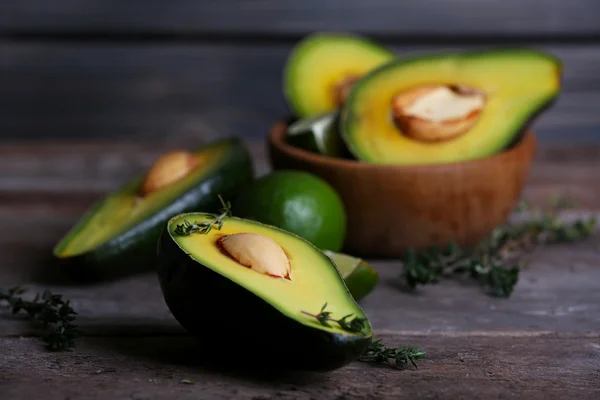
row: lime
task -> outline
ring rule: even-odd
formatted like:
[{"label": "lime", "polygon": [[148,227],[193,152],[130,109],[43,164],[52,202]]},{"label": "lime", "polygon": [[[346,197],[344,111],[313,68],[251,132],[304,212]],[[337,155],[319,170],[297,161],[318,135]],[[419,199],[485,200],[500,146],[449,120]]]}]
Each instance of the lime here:
[{"label": "lime", "polygon": [[344,205],[339,195],[331,185],[321,178],[305,171],[287,170],[278,170],[259,178],[241,192],[233,202],[232,211],[235,216],[254,220],[281,228],[304,238],[320,249],[327,249],[333,251],[338,251],[342,248],[346,235],[347,217]]},{"label": "lime", "polygon": [[360,258],[354,257],[347,254],[324,250],[323,252],[334,262],[348,289],[351,294],[357,301],[365,297],[372,292],[379,282],[379,278],[378,274],[367,262]]}]

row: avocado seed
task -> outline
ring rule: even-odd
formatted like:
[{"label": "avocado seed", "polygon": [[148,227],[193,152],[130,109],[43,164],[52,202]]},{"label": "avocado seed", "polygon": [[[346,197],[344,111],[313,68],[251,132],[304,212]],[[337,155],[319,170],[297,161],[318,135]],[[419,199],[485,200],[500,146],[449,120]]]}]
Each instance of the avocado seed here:
[{"label": "avocado seed", "polygon": [[465,133],[475,125],[485,105],[485,96],[477,90],[459,86],[435,85],[426,85],[407,90],[394,97],[392,107],[395,121],[400,130],[408,137],[425,142],[433,142],[449,140],[457,137]]},{"label": "avocado seed", "polygon": [[218,238],[217,243],[223,253],[231,258],[240,264],[257,272],[275,277],[290,279],[291,264],[287,256],[281,247],[272,239],[260,234],[254,233],[239,233],[228,235]]},{"label": "avocado seed", "polygon": [[337,107],[341,106],[345,101],[348,96],[353,85],[359,78],[359,76],[349,75],[339,80],[334,84],[332,89],[335,102]]},{"label": "avocado seed", "polygon": [[163,154],[155,161],[148,171],[142,183],[140,190],[140,195],[145,196],[181,179],[193,170],[199,164],[199,157],[192,153],[184,151],[172,151]]}]

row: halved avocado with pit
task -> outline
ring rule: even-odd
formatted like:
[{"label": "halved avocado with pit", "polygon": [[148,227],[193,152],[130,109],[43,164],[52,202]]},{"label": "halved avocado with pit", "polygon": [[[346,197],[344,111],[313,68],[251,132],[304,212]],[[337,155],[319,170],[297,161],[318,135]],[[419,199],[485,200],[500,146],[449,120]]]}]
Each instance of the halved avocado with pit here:
[{"label": "halved avocado with pit", "polygon": [[302,119],[324,114],[338,109],[345,99],[350,88],[355,81],[373,69],[394,59],[396,55],[390,50],[372,41],[358,35],[346,33],[319,32],[307,36],[293,48],[284,68],[284,93],[290,108],[296,117]]},{"label": "halved avocado with pit", "polygon": [[[248,363],[265,363],[284,368],[324,371],[342,367],[361,356],[371,342],[372,328],[366,316],[349,292],[331,259],[305,239],[276,227],[237,217],[223,217],[221,229],[214,221],[214,215],[203,213],[187,213],[171,218],[161,236],[158,255],[159,265],[158,275],[165,301],[174,316],[184,328],[197,337],[209,359],[213,349],[219,357],[227,357],[223,353],[230,349],[237,359],[244,359]],[[330,319],[344,319],[347,323],[358,321],[357,329],[346,330]],[[317,317],[324,308],[329,313],[323,325]],[[188,227],[212,226],[208,232]]]},{"label": "halved avocado with pit", "polygon": [[154,270],[157,242],[164,225],[171,217],[180,213],[197,210],[216,211],[220,206],[218,194],[227,199],[232,198],[240,187],[252,181],[254,173],[250,156],[241,140],[237,138],[228,138],[210,143],[191,152],[183,151],[162,154],[144,176],[140,176],[94,204],[59,242],[52,252],[67,272],[77,278],[86,280],[111,279],[143,271]]},{"label": "halved avocado with pit", "polygon": [[475,51],[441,53],[398,59],[372,71],[354,85],[341,110],[340,127],[342,137],[356,158],[366,162],[384,164],[432,164],[465,161],[489,156],[501,151],[515,142],[532,120],[552,104],[560,91],[562,66],[557,58],[539,51],[526,49],[493,49]]}]

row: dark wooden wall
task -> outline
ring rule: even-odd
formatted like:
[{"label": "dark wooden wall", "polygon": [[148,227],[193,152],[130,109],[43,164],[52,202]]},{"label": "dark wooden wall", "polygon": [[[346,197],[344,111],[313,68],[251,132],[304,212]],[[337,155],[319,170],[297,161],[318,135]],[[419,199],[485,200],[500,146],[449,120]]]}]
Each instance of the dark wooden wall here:
[{"label": "dark wooden wall", "polygon": [[600,141],[600,0],[308,0],[298,1],[276,0],[0,0],[0,139],[155,139],[239,135],[255,138],[263,137],[270,124],[288,112],[280,89],[282,69],[290,48],[305,34],[318,30],[350,31],[370,36],[402,54],[435,51],[442,49],[466,49],[502,45],[534,46],[559,56],[565,64],[564,91],[555,106],[539,118],[535,126],[543,140],[582,141]]}]

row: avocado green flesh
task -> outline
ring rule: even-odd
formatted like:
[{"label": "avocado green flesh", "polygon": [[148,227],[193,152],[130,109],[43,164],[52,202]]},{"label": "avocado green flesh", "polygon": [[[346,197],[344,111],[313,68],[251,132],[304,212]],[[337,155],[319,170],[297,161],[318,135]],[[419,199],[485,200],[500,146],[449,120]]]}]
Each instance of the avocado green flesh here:
[{"label": "avocado green flesh", "polygon": [[[341,111],[340,124],[342,137],[356,158],[367,162],[385,164],[430,164],[456,162],[486,157],[505,149],[541,111],[551,104],[560,91],[561,63],[550,55],[531,50],[509,49],[457,53],[446,53],[399,59],[374,70],[355,84]],[[401,134],[391,115],[391,106],[395,95],[409,88],[429,84],[455,84],[469,86],[483,91],[486,97],[484,108],[476,124],[463,135],[444,142],[425,143]]]},{"label": "avocado green flesh", "polygon": [[393,52],[371,41],[355,35],[336,33],[317,33],[308,36],[297,44],[288,58],[284,72],[284,91],[290,107],[297,117],[301,118],[310,117],[333,111],[338,107],[333,89],[338,82],[349,76],[360,77],[376,67],[389,61],[396,56]]},{"label": "avocado green flesh", "polygon": [[293,146],[312,152],[333,157],[342,157],[344,152],[344,145],[337,128],[337,112],[334,112],[307,119],[297,121],[289,125],[286,136],[286,141]]},{"label": "avocado green flesh", "polygon": [[361,300],[371,293],[375,288],[379,281],[379,275],[370,265],[360,258],[354,257],[347,254],[334,252],[327,250],[322,251],[334,262],[348,289],[356,301]]},{"label": "avocado green flesh", "polygon": [[[222,229],[212,229],[208,234],[193,234],[186,236],[178,236],[173,231],[185,221],[192,223],[200,223],[211,220],[212,214],[192,213],[178,216],[169,221],[168,230],[172,238],[182,251],[197,263],[197,268],[207,268],[226,278],[236,285],[262,299],[281,313],[297,322],[315,329],[346,336],[358,336],[341,329],[336,323],[328,327],[319,323],[316,318],[308,316],[302,312],[318,314],[325,303],[328,311],[332,312],[332,316],[340,318],[351,313],[354,317],[367,318],[347,290],[331,260],[306,240],[280,229],[253,221],[236,218],[225,218]],[[257,233],[272,239],[282,247],[291,262],[291,279],[275,278],[255,271],[243,266],[223,253],[215,243],[222,236],[245,232]],[[364,331],[366,337],[371,336],[371,328],[369,324]]]}]

